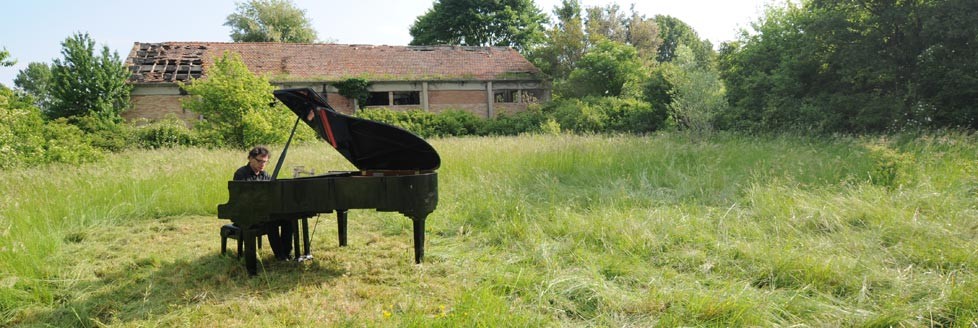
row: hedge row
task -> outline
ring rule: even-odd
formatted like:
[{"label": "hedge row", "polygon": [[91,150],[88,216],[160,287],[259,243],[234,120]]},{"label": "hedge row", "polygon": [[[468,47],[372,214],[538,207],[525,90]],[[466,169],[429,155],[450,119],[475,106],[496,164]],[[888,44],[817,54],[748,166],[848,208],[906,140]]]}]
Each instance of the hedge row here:
[{"label": "hedge row", "polygon": [[646,133],[658,130],[665,126],[667,114],[665,108],[653,108],[649,103],[635,99],[625,99],[614,97],[591,97],[582,99],[562,99],[542,105],[532,105],[525,111],[510,115],[501,115],[492,119],[482,119],[468,112],[459,110],[449,110],[436,114],[419,110],[397,111],[382,108],[362,110],[358,113],[359,117],[399,126],[422,137],[478,135],[516,135],[522,133],[558,133],[562,131],[582,133]]}]

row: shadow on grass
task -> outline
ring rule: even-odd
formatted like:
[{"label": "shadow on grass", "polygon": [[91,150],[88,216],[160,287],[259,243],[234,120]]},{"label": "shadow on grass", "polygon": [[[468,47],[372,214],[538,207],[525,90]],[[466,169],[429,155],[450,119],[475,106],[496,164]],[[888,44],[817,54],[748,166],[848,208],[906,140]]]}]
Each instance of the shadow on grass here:
[{"label": "shadow on grass", "polygon": [[[48,326],[101,326],[107,324],[153,324],[153,320],[165,320],[166,315],[176,312],[191,315],[195,307],[206,305],[216,305],[238,303],[261,303],[304,286],[319,286],[346,273],[338,262],[326,260],[317,260],[302,262],[278,262],[267,258],[260,260],[259,275],[248,277],[243,261],[236,258],[232,249],[227,255],[211,252],[192,260],[175,260],[165,263],[152,256],[138,258],[120,266],[95,269],[96,278],[80,282],[56,296],[57,306],[29,314],[25,318],[24,323],[38,323]],[[229,315],[233,315],[233,310],[228,308]]]}]

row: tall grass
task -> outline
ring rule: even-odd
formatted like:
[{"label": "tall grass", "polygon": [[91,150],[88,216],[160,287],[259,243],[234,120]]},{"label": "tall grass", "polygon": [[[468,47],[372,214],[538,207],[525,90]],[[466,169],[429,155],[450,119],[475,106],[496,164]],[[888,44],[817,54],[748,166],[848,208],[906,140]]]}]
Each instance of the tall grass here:
[{"label": "tall grass", "polygon": [[[260,277],[248,279],[236,260],[216,256],[216,205],[227,200],[225,180],[245,160],[239,151],[186,149],[128,152],[95,164],[75,167],[55,166],[11,172],[0,202],[0,289],[4,322],[28,325],[268,325],[537,326],[758,325],[873,326],[974,325],[978,319],[978,237],[976,202],[978,142],[970,135],[948,133],[919,136],[838,138],[717,136],[694,140],[680,134],[636,136],[542,136],[451,138],[431,141],[441,154],[439,207],[429,218],[426,264],[410,264],[410,221],[392,213],[357,212],[351,218],[351,247],[324,246],[314,249],[315,263],[295,268],[272,263]],[[310,144],[291,150],[283,176],[291,175],[290,166],[341,170],[352,168],[326,145]],[[319,245],[335,245],[335,226],[321,223],[313,240]]]}]

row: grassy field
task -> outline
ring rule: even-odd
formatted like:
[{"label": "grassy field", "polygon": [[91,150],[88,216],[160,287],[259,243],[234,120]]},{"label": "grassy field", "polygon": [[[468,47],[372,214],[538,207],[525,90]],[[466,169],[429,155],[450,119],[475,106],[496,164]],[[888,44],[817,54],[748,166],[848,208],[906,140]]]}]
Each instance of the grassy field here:
[{"label": "grassy field", "polygon": [[[178,149],[119,153],[95,164],[6,171],[0,199],[0,326],[440,326],[444,327],[497,326],[978,326],[978,137],[954,133],[918,136],[838,138],[716,136],[694,140],[674,133],[650,136],[536,136],[432,139],[442,158],[439,208],[429,217],[425,264],[413,265],[410,220],[395,213],[350,211],[350,247],[337,247],[335,219],[326,213],[314,221],[314,262],[275,262],[267,246],[260,254],[264,271],[252,279],[237,258],[219,255],[217,204],[227,202],[226,179],[245,161],[243,151]],[[353,168],[324,144],[310,144],[291,149],[286,168],[301,165],[321,171]]]}]

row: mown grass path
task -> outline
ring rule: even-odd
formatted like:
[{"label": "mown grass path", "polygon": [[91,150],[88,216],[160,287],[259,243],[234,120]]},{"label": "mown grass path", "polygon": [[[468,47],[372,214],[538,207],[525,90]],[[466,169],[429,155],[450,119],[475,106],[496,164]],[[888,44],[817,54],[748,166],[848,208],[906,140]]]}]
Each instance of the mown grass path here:
[{"label": "mown grass path", "polygon": [[[432,141],[442,156],[439,208],[429,217],[426,263],[412,264],[410,221],[399,214],[351,211],[350,247],[336,247],[335,222],[330,214],[320,217],[314,237],[313,263],[273,263],[269,249],[262,250],[264,272],[250,279],[234,256],[220,257],[216,205],[227,200],[226,179],[245,157],[229,150],[180,149],[123,153],[92,165],[25,169],[11,173],[0,201],[0,324],[31,326],[301,326],[314,325],[387,326],[630,326],[742,325],[887,326],[970,326],[978,321],[978,161],[978,139],[961,134],[860,138],[750,137],[722,135],[700,140],[666,133],[652,136],[533,136],[442,139]],[[350,169],[341,157],[322,145],[303,145],[290,152],[288,164],[332,170]]]}]

